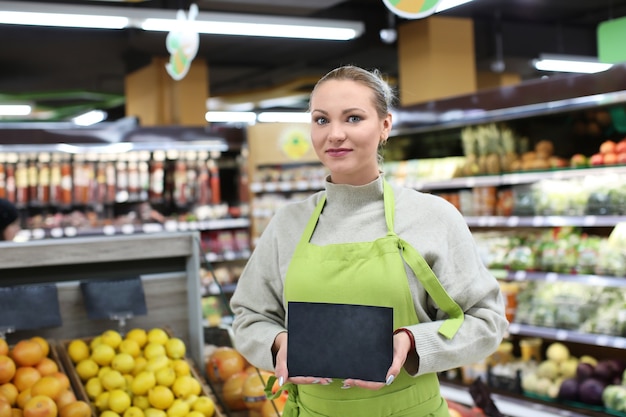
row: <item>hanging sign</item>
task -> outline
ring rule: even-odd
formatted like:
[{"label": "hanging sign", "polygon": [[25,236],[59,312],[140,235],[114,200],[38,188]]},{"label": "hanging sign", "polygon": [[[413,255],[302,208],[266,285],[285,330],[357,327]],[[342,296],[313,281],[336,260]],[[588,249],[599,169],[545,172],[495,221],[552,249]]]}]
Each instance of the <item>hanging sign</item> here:
[{"label": "hanging sign", "polygon": [[626,17],[623,17],[603,22],[598,25],[597,32],[597,41],[598,57],[600,62],[609,63],[620,63],[626,61],[626,50],[623,45],[626,38]]},{"label": "hanging sign", "polygon": [[0,332],[8,331],[31,330],[54,327],[61,327],[62,321],[60,312],[57,288],[55,284],[33,284],[31,285],[18,285],[14,286],[0,287]]},{"label": "hanging sign", "polygon": [[306,132],[301,129],[292,129],[284,131],[279,140],[280,149],[290,160],[300,160],[305,155],[306,155],[311,147],[311,144]]},{"label": "hanging sign", "polygon": [[82,294],[84,303],[88,318],[93,320],[100,319],[110,319],[114,320],[134,317],[147,314],[147,307],[142,282],[140,277],[132,277],[119,279],[98,281],[84,281],[80,283],[80,287]]},{"label": "hanging sign", "polygon": [[407,19],[415,19],[428,17],[436,11],[437,7],[442,0],[383,0],[383,2],[389,10],[391,10],[394,14]]},{"label": "hanging sign", "polygon": [[185,77],[198,51],[199,45],[199,34],[193,28],[193,26],[185,23],[195,20],[198,14],[198,8],[196,4],[191,4],[189,12],[187,16],[183,10],[178,10],[177,15],[177,21],[180,23],[175,31],[169,32],[166,38],[166,46],[170,56],[169,62],[165,66],[168,73],[174,80],[180,80]]}]

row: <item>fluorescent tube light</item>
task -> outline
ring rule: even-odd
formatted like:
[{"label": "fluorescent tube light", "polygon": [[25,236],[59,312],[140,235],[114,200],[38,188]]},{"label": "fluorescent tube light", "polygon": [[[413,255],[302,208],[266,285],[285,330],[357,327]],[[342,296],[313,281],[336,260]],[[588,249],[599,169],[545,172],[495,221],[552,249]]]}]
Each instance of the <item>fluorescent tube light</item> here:
[{"label": "fluorescent tube light", "polygon": [[257,119],[258,122],[266,122],[289,123],[306,123],[311,122],[311,114],[307,112],[262,112],[258,114]]},{"label": "fluorescent tube light", "polygon": [[536,69],[543,71],[582,73],[595,73],[605,71],[612,67],[612,64],[598,62],[597,58],[575,56],[542,54],[539,59],[534,61],[533,63]]},{"label": "fluorescent tube light", "polygon": [[90,126],[98,123],[104,121],[107,117],[107,113],[102,110],[92,110],[72,118],[73,123],[79,126]]},{"label": "fluorescent tube light", "polygon": [[207,122],[239,123],[255,124],[256,119],[256,113],[252,112],[235,112],[213,111],[209,111],[204,115]]},{"label": "fluorescent tube light", "polygon": [[32,110],[31,106],[22,104],[18,105],[4,105],[0,104],[0,116],[25,116],[30,114]]},{"label": "fluorescent tube light", "polygon": [[257,15],[231,13],[199,12],[194,20],[182,21],[176,19],[176,10],[136,8],[71,5],[9,1],[0,1],[0,24],[32,25],[111,29],[138,28],[149,30],[170,32],[182,26],[186,29],[193,29],[199,33],[246,36],[262,36],[333,40],[347,40],[355,38],[363,34],[365,27],[363,22],[355,21]]},{"label": "fluorescent tube light", "polygon": [[456,7],[469,2],[473,0],[442,0],[438,5],[436,10],[435,13],[438,13],[451,8]]}]

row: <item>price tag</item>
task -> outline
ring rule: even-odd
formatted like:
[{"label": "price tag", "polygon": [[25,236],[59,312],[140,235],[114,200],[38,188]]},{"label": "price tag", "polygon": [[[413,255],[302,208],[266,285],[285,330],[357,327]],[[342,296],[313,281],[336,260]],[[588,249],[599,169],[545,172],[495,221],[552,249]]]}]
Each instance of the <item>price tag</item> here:
[{"label": "price tag", "polygon": [[597,223],[597,219],[596,216],[590,215],[586,216],[584,216],[583,223],[584,226],[593,226]]},{"label": "price tag", "polygon": [[45,232],[42,228],[32,229],[32,238],[35,239],[43,239],[45,236]]},{"label": "price tag", "polygon": [[545,274],[545,281],[550,282],[556,282],[558,279],[558,274],[553,272],[552,272]]},{"label": "price tag", "polygon": [[60,327],[62,323],[59,306],[58,295],[56,284],[34,284],[32,285],[23,285],[0,287],[0,327],[18,330],[31,330],[52,327]]},{"label": "price tag", "polygon": [[187,231],[189,228],[189,224],[186,222],[182,221],[178,223],[178,230],[181,231]]},{"label": "price tag", "polygon": [[101,280],[84,281],[80,283],[81,292],[83,297],[84,304],[88,317],[93,320],[100,319],[112,319],[118,317],[130,317],[148,314],[142,283],[140,277],[134,278],[125,278],[113,280]]},{"label": "price tag", "polygon": [[626,348],[626,338],[616,337],[613,341],[613,346],[616,348],[622,349]]},{"label": "price tag", "polygon": [[193,230],[194,231],[199,229],[199,225],[197,221],[190,221],[192,222],[188,222],[189,230]]},{"label": "price tag", "polygon": [[52,238],[59,238],[63,237],[63,229],[59,228],[52,228],[50,232]]},{"label": "price tag", "polygon": [[520,331],[520,325],[516,323],[511,323],[509,326],[509,332],[512,334],[518,334]]},{"label": "price tag", "polygon": [[135,229],[134,230],[134,226],[131,224],[125,224],[121,226],[121,231],[122,233],[127,235],[129,234],[133,234]]},{"label": "price tag", "polygon": [[264,185],[265,192],[266,191],[271,192],[275,192],[278,188],[277,184],[273,182],[269,182]]},{"label": "price tag", "polygon": [[107,226],[103,226],[103,234],[106,235],[114,235],[116,232],[116,230],[114,226],[110,225],[105,225]]},{"label": "price tag", "polygon": [[520,270],[521,271],[516,271],[514,275],[514,279],[517,280],[522,281],[520,280],[525,280],[527,273],[526,275],[526,271]]},{"label": "price tag", "polygon": [[595,343],[598,346],[608,346],[610,338],[608,336],[604,335],[601,335],[596,338]]},{"label": "price tag", "polygon": [[166,231],[170,232],[174,232],[177,231],[178,227],[177,222],[174,220],[169,220],[165,222],[164,226]]},{"label": "price tag", "polygon": [[534,216],[532,219],[532,226],[535,227],[539,227],[543,225],[543,217],[539,216]]},{"label": "price tag", "polygon": [[472,177],[468,177],[465,182],[467,187],[469,187],[470,188],[475,186],[476,184],[476,179]]},{"label": "price tag", "polygon": [[75,237],[77,234],[77,229],[74,227],[66,227],[64,230],[64,235],[68,237]]},{"label": "price tag", "polygon": [[261,192],[263,189],[263,187],[262,183],[254,183],[250,184],[250,190],[255,193]]},{"label": "price tag", "polygon": [[564,330],[558,330],[555,335],[555,338],[562,341],[567,339],[569,334],[569,332]]},{"label": "price tag", "polygon": [[281,181],[279,184],[279,187],[281,191],[290,191],[292,187],[290,182],[285,181]]},{"label": "price tag", "polygon": [[506,221],[507,226],[512,227],[516,227],[519,225],[520,219],[518,216],[510,216],[512,217],[508,217]]},{"label": "price tag", "polygon": [[236,259],[236,253],[233,251],[232,251],[228,250],[230,251],[225,251],[223,254],[224,259],[227,260],[232,260]]},{"label": "price tag", "polygon": [[162,231],[164,227],[160,224],[156,223],[146,223],[148,224],[144,224],[142,228],[144,233],[157,233]]}]

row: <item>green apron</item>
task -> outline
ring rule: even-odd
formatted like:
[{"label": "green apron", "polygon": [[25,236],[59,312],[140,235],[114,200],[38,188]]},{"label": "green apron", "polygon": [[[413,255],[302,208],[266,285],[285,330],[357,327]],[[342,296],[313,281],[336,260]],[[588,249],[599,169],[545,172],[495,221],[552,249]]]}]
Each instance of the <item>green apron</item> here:
[{"label": "green apron", "polygon": [[[341,303],[394,307],[394,328],[417,324],[418,320],[407,278],[404,261],[411,267],[422,284],[441,309],[447,312],[449,317],[438,331],[445,337],[452,338],[463,321],[463,313],[457,304],[449,297],[430,268],[417,251],[396,235],[393,228],[394,200],[392,188],[384,181],[384,198],[385,216],[388,230],[387,235],[372,242],[365,242],[319,246],[309,243],[325,202],[325,196],[320,200],[306,227],[289,266],[286,276],[284,294],[285,304],[291,301]],[[342,382],[335,379],[330,385],[310,384],[305,385],[285,384],[282,388],[289,391],[289,397],[283,411],[283,417],[380,417],[384,416],[403,417],[449,417],[447,405],[440,394],[439,383],[435,373],[412,377],[403,368],[392,384],[376,391],[358,388],[342,389]],[[274,378],[267,385],[272,386]]]}]

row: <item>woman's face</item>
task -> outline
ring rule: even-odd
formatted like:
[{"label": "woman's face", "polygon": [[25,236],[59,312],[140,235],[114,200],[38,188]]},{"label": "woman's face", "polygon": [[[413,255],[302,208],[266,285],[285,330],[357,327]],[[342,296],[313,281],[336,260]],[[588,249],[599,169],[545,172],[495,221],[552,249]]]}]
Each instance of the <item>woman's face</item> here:
[{"label": "woman's face", "polygon": [[320,161],[330,170],[332,182],[341,184],[362,185],[369,183],[378,177],[379,171],[377,156],[379,143],[387,139],[391,126],[391,117],[389,113],[383,120],[379,117],[374,104],[373,93],[367,86],[350,80],[330,80],[318,85],[312,95],[310,104],[312,120],[311,135],[313,146]]},{"label": "woman's face", "polygon": [[3,232],[3,237],[4,241],[13,241],[16,236],[20,230],[19,222],[17,219],[16,221],[12,223],[5,228]]}]

